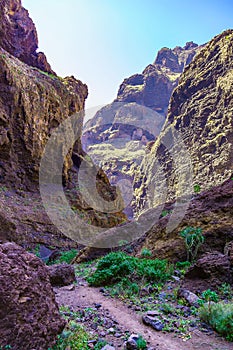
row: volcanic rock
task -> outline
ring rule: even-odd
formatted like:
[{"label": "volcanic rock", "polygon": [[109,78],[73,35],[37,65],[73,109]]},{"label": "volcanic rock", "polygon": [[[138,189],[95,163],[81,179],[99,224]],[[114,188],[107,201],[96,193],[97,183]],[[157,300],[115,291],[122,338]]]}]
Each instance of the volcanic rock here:
[{"label": "volcanic rock", "polygon": [[0,331],[1,335],[0,340],[0,347],[10,346],[15,350],[47,349],[55,344],[57,337],[62,331],[65,325],[65,321],[60,316],[58,307],[55,301],[55,297],[50,282],[48,273],[46,267],[41,260],[33,255],[28,253],[23,249],[15,244],[10,243],[0,245]]},{"label": "volcanic rock", "polygon": [[74,282],[75,282],[76,278],[75,275],[75,271],[73,266],[68,264],[55,264],[47,267],[50,278],[51,285],[54,286],[65,286],[69,285]]},{"label": "volcanic rock", "polygon": [[182,74],[178,85],[172,94],[167,117],[164,127],[160,135],[143,161],[142,166],[134,183],[135,192],[134,201],[134,208],[138,215],[146,210],[161,206],[161,214],[164,207],[166,215],[152,224],[152,229],[148,230],[146,246],[154,252],[155,256],[166,257],[179,260],[185,257],[185,248],[182,240],[179,236],[180,231],[188,226],[201,227],[206,238],[206,243],[200,248],[200,253],[217,250],[223,253],[225,243],[232,240],[232,192],[233,136],[232,97],[233,81],[231,75],[233,67],[232,57],[233,53],[233,30],[228,30],[212,39],[194,58]]}]

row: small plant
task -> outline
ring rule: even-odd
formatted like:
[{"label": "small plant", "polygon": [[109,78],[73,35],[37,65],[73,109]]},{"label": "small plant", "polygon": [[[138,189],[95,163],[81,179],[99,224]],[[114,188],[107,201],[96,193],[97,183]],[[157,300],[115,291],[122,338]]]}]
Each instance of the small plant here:
[{"label": "small plant", "polygon": [[144,257],[151,257],[152,256],[152,252],[148,249],[147,248],[143,248],[141,252],[141,256]]},{"label": "small plant", "polygon": [[202,233],[202,228],[188,227],[186,228],[180,232],[180,236],[184,239],[186,248],[187,250],[187,261],[191,261],[191,262],[196,258],[198,251],[200,247],[204,242],[204,237]]},{"label": "small plant", "polygon": [[183,261],[185,262],[177,262],[175,266],[176,266],[177,269],[179,269],[181,274],[184,275],[188,269],[191,265],[191,262],[187,261]]},{"label": "small plant", "polygon": [[35,255],[40,258],[40,248],[41,248],[40,244],[36,244],[36,245],[33,251],[32,251],[34,255]]},{"label": "small plant", "polygon": [[89,349],[88,344],[89,337],[85,330],[79,325],[76,322],[72,321],[68,324],[68,329],[64,330],[62,334],[58,336],[58,339],[56,345],[51,349],[49,350],[65,350],[69,349],[72,350],[87,350]]},{"label": "small plant", "polygon": [[[208,306],[209,312],[211,308],[211,303],[214,302],[218,302],[219,298],[216,292],[209,289],[207,290],[202,293],[202,297],[207,304]],[[203,304],[203,300],[201,303],[199,300],[199,304]]]},{"label": "small plant", "polygon": [[75,258],[77,254],[77,250],[76,249],[72,249],[68,251],[66,251],[61,253],[60,257],[56,260],[54,262],[55,264],[64,263],[70,264],[74,258]]},{"label": "small plant", "polygon": [[137,349],[142,350],[146,349],[147,347],[147,343],[145,339],[140,335],[138,339],[137,340]]},{"label": "small plant", "polygon": [[168,303],[163,303],[160,308],[163,313],[166,314],[166,315],[175,313],[175,310],[173,306]]},{"label": "small plant", "polygon": [[95,350],[102,350],[103,347],[108,344],[107,341],[104,340],[102,341],[103,340],[99,341],[95,344],[94,349]]},{"label": "small plant", "polygon": [[199,184],[195,184],[194,187],[194,191],[195,193],[199,193],[201,189],[201,188]]},{"label": "small plant", "polygon": [[169,211],[167,210],[163,210],[161,214],[162,217],[164,217],[168,215],[169,213]]},{"label": "small plant", "polygon": [[223,297],[228,299],[232,298],[232,289],[230,284],[224,283],[218,288],[218,290],[220,295]]}]

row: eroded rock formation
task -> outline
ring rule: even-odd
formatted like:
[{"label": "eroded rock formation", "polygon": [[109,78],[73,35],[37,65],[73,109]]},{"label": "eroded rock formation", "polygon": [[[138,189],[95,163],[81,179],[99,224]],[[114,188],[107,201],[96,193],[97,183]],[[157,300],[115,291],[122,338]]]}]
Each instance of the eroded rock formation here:
[{"label": "eroded rock formation", "polygon": [[0,343],[0,347],[10,346],[11,349],[18,350],[46,349],[50,348],[55,344],[57,337],[62,331],[65,325],[64,319],[60,316],[58,307],[56,303],[54,293],[51,286],[48,272],[46,267],[41,260],[32,254],[27,253],[25,250],[13,243],[0,244]]},{"label": "eroded rock formation", "polygon": [[[233,30],[228,30],[214,38],[201,50],[183,73],[178,86],[174,91],[171,100],[167,119],[163,130],[149,153],[145,158],[138,180],[135,184],[135,207],[138,211],[167,202],[165,206],[167,216],[160,220],[148,233],[145,244],[154,252],[155,256],[166,257],[173,259],[185,258],[185,251],[183,243],[178,235],[181,230],[188,226],[201,227],[206,236],[206,243],[202,249],[202,253],[206,250],[217,250],[223,253],[225,243],[232,240],[232,173],[233,142],[232,93],[233,85],[232,74],[233,64],[232,60],[233,52]],[[180,215],[181,218],[172,230],[167,230],[167,224]],[[158,161],[160,166],[157,173],[152,171]],[[177,207],[168,204],[168,202],[178,203]],[[159,195],[164,191],[165,197]],[[189,207],[184,207],[186,202]]]},{"label": "eroded rock formation", "polygon": [[[27,247],[33,244],[45,244],[57,246],[74,245],[72,241],[67,241],[58,229],[51,222],[44,210],[38,191],[40,162],[46,144],[54,129],[62,122],[77,113],[75,126],[77,141],[64,156],[63,173],[63,183],[70,188],[66,194],[74,210],[79,210],[88,222],[101,225],[103,221],[105,226],[112,225],[126,217],[120,213],[107,215],[103,213],[99,214],[83,200],[77,185],[77,169],[81,162],[84,155],[81,143],[81,133],[83,121],[83,111],[86,97],[88,93],[86,85],[72,76],[64,78],[58,77],[51,69],[43,53],[37,53],[38,42],[36,29],[27,11],[23,8],[20,0],[2,0],[0,6],[0,184],[0,213],[1,219],[0,238],[1,242],[14,241]],[[98,177],[97,186],[110,201],[115,195],[115,189],[111,187],[103,171]],[[63,155],[65,148],[65,140],[61,137],[60,142],[55,151],[59,149]]]},{"label": "eroded rock formation", "polygon": [[[99,110],[94,117],[85,124],[82,140],[84,148],[92,158],[94,162],[103,168],[110,180],[111,184],[115,185],[120,181],[125,180],[131,184],[143,158],[150,147],[159,135],[165,120],[168,104],[173,90],[177,84],[180,76],[185,66],[189,64],[195,55],[201,49],[198,45],[191,42],[186,44],[184,48],[178,47],[173,49],[163,48],[158,53],[154,63],[145,68],[142,74],[136,74],[124,80],[119,89],[115,102]],[[130,219],[134,215],[130,204],[130,200],[126,199],[127,203],[125,212]]]},{"label": "eroded rock formation", "polygon": [[2,0],[0,3],[0,47],[7,51],[13,56],[19,59],[30,66],[36,67],[46,72],[50,73],[55,74],[48,63],[45,55],[41,52],[37,52],[38,46],[38,39],[37,32],[35,26],[26,9],[22,7],[21,0]]},{"label": "eroded rock formation", "polygon": [[148,65],[141,74],[136,74],[124,80],[119,89],[116,101],[121,102],[134,102],[145,106],[165,115],[166,115],[169,102],[172,92],[178,83],[180,75],[184,69],[192,60],[195,55],[200,49],[198,45],[192,42],[188,42],[183,48],[178,46],[173,49],[163,48],[159,51],[153,64]]}]

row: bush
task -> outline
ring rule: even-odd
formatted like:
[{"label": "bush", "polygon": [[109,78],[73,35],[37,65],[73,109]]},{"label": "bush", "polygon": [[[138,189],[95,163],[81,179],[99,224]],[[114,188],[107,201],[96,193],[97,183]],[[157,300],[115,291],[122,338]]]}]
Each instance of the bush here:
[{"label": "bush", "polygon": [[202,228],[188,227],[186,228],[180,232],[180,236],[184,239],[186,248],[187,250],[187,259],[188,261],[192,261],[196,258],[198,251],[200,247],[204,242],[204,237],[202,233]]},{"label": "bush", "polygon": [[212,303],[201,307],[199,313],[201,319],[207,323],[221,335],[225,337],[228,341],[233,341],[233,303],[228,304],[222,303],[224,302],[221,302],[217,303]]},{"label": "bush", "polygon": [[94,350],[102,350],[103,347],[108,344],[107,341],[103,340],[102,342],[101,340],[97,342],[94,347]]},{"label": "bush", "polygon": [[[110,285],[122,281],[127,277],[128,281],[132,283],[137,282],[144,280],[146,282],[163,282],[171,276],[172,270],[168,264],[166,260],[161,260],[157,259],[153,260],[141,259],[129,256],[125,253],[121,252],[114,252],[107,255],[101,259],[97,265],[96,271],[87,279],[90,285],[98,286],[105,285]],[[130,287],[136,289],[135,285],[133,286]]]},{"label": "bush", "polygon": [[137,349],[142,350],[146,349],[147,347],[147,343],[145,339],[140,335],[137,341]]},{"label": "bush", "polygon": [[75,322],[71,321],[68,326],[68,330],[64,330],[62,334],[58,336],[58,339],[56,345],[51,349],[54,350],[64,350],[68,349],[73,350],[88,350],[89,348],[88,343],[89,337],[85,330],[79,325]]},{"label": "bush", "polygon": [[152,252],[148,249],[147,248],[143,248],[141,252],[141,256],[144,257],[148,257],[152,256]]},{"label": "bush", "polygon": [[74,258],[75,258],[77,254],[77,250],[76,249],[72,249],[68,251],[66,251],[61,253],[60,257],[54,261],[54,264],[65,263],[70,264]]}]

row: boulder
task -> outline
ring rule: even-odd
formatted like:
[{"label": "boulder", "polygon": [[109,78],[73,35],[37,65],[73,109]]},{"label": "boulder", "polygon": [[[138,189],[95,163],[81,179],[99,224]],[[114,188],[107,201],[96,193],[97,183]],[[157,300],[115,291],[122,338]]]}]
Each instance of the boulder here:
[{"label": "boulder", "polygon": [[233,275],[231,265],[228,256],[218,252],[214,252],[212,253],[207,253],[200,259],[191,267],[189,269],[185,275],[185,278],[183,284],[184,286],[193,290],[197,290],[202,291],[210,288],[214,288],[219,285],[223,283],[228,283],[232,284],[233,280]]},{"label": "boulder", "polygon": [[132,334],[128,339],[125,344],[125,347],[123,347],[127,350],[134,350],[138,349],[137,342],[139,338],[140,337],[136,334]]},{"label": "boulder", "polygon": [[71,265],[63,263],[64,264],[58,264],[52,265],[47,267],[49,273],[50,281],[53,287],[54,286],[66,286],[76,281],[75,272],[74,267]]},{"label": "boulder", "polygon": [[107,344],[108,345],[106,345],[100,350],[115,350],[115,347],[111,346]]},{"label": "boulder", "polygon": [[65,321],[61,317],[49,279],[48,271],[42,261],[34,255],[27,252],[22,248],[13,243],[0,244],[0,344],[0,348],[10,345],[13,350],[38,350],[46,350],[54,345],[56,341],[57,335],[61,333],[65,325]]},{"label": "boulder", "polygon": [[149,312],[142,316],[142,320],[144,324],[150,326],[157,331],[162,331],[162,330],[164,327],[163,323],[156,317],[156,315],[151,312]]},{"label": "boulder", "polygon": [[197,295],[190,291],[186,289],[182,288],[181,287],[178,291],[178,297],[181,298],[185,299],[190,306],[192,306],[199,307],[199,306],[198,302],[199,298]]}]

